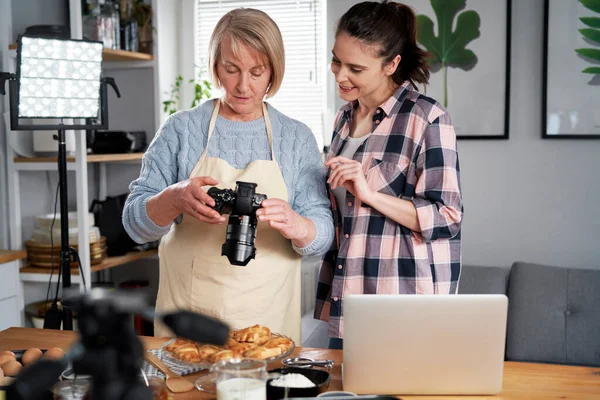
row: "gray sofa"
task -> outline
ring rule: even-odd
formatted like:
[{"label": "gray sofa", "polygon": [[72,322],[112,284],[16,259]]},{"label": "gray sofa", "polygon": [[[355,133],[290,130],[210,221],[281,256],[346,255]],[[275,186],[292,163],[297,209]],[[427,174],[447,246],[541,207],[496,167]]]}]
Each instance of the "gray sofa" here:
[{"label": "gray sofa", "polygon": [[[506,294],[509,299],[507,329],[506,360],[600,366],[600,269],[570,268],[516,262],[510,267],[487,267],[467,265],[463,266],[459,288],[459,294]],[[303,346],[324,348],[328,346],[327,325],[312,318],[312,310],[307,308],[302,319],[303,337]]]}]

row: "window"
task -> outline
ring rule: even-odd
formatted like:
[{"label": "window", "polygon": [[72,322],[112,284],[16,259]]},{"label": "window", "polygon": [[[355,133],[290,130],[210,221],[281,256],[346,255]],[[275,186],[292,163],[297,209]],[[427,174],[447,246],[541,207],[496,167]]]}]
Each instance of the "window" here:
[{"label": "window", "polygon": [[256,8],[266,12],[278,25],[283,37],[286,56],[286,66],[285,75],[280,90],[273,98],[268,99],[269,103],[286,115],[302,122],[310,128],[315,136],[320,150],[323,146],[324,77],[323,43],[321,39],[322,13],[323,7],[320,0],[196,0],[195,41],[195,63],[198,69],[206,66],[210,36],[218,20],[227,12],[238,7]]}]

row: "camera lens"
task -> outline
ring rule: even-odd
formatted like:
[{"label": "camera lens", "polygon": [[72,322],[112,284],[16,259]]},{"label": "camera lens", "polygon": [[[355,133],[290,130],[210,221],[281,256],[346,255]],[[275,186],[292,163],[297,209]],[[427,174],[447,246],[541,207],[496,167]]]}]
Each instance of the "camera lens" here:
[{"label": "camera lens", "polygon": [[226,236],[226,240],[222,247],[222,255],[226,256],[232,265],[242,266],[246,266],[250,260],[255,258],[256,250],[254,246],[255,242],[257,225],[255,216],[241,215],[230,215],[227,227]]}]

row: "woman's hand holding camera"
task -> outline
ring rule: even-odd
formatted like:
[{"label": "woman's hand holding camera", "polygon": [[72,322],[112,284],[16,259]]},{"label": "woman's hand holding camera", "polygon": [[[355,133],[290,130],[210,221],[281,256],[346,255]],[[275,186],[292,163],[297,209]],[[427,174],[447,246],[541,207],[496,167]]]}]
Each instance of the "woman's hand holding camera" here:
[{"label": "woman's hand holding camera", "polygon": [[207,194],[201,187],[209,185],[213,186],[218,184],[218,181],[208,176],[195,177],[172,185],[172,206],[180,213],[184,213],[204,222],[214,224],[225,222],[225,218],[212,208],[215,204],[214,199]]},{"label": "woman's hand holding camera", "polygon": [[279,230],[283,237],[291,240],[296,246],[301,248],[306,246],[312,242],[316,234],[316,228],[312,221],[297,214],[286,201],[275,198],[268,198],[261,203],[262,207],[255,212],[259,221],[268,223],[273,228]]},{"label": "woman's hand holding camera", "polygon": [[215,204],[213,199],[201,188],[208,185],[214,186],[218,184],[218,181],[209,176],[202,176],[189,179],[179,182],[168,187],[158,194],[149,199],[146,206],[148,215],[158,226],[168,226],[179,214],[184,213],[204,222],[216,224],[225,222],[225,218],[212,208]]}]

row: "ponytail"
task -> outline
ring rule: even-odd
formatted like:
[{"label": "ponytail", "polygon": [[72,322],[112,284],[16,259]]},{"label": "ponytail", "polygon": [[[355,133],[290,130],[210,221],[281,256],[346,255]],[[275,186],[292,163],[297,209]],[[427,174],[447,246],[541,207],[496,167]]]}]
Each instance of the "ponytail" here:
[{"label": "ponytail", "polygon": [[379,49],[378,56],[384,59],[384,63],[390,63],[397,55],[401,55],[401,61],[392,76],[393,81],[399,85],[408,80],[415,87],[416,83],[427,84],[430,76],[427,60],[427,53],[417,45],[417,29],[416,16],[411,8],[403,4],[385,0],[380,3],[372,1],[359,3],[350,8],[341,18],[337,27],[336,36],[343,32],[353,37],[372,45],[378,45]]}]

